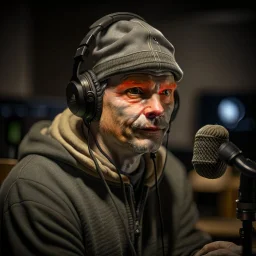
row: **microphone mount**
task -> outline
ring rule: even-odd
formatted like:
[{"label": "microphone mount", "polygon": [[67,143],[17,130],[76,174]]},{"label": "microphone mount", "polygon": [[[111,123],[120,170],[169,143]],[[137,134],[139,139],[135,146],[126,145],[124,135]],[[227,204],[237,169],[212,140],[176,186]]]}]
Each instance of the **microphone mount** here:
[{"label": "microphone mount", "polygon": [[241,150],[234,144],[231,142],[223,142],[219,148],[218,153],[220,159],[228,164],[228,165],[233,166],[238,170],[243,173],[247,176],[254,178],[256,178],[256,163],[249,159],[244,157]]},{"label": "microphone mount", "polygon": [[254,231],[253,227],[252,222],[256,220],[256,180],[255,182],[256,174],[256,163],[249,159],[244,157],[241,150],[235,145],[231,142],[224,142],[219,148],[218,152],[219,158],[227,164],[234,167],[241,172],[240,177],[240,183],[238,197],[236,201],[237,206],[236,209],[236,215],[238,220],[239,218],[242,222],[242,227],[239,232],[242,241],[243,253],[242,255],[245,256],[252,255],[252,238]]}]

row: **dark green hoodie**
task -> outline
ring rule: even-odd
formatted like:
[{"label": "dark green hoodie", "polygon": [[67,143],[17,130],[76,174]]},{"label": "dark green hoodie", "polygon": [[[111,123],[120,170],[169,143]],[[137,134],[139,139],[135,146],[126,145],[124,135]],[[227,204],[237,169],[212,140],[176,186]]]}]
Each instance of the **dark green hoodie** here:
[{"label": "dark green hoodie", "polygon": [[128,177],[122,176],[122,180],[125,186],[126,203],[120,180],[115,167],[102,156],[95,154],[101,170],[110,190],[108,191],[97,171],[88,151],[87,140],[84,134],[83,123],[81,119],[75,116],[67,109],[56,117],[52,123],[48,121],[41,121],[33,126],[20,145],[19,161],[2,184],[0,192],[1,235],[0,237],[1,255],[5,256],[14,255],[20,256],[41,255],[57,256],[86,255],[110,256],[133,255],[130,242],[138,255],[153,256],[162,254],[162,239],[163,237],[165,255],[180,256],[191,255],[205,244],[210,242],[210,236],[194,228],[198,218],[198,214],[195,204],[192,200],[192,193],[184,167],[174,156],[161,147],[156,155],[157,175],[164,232],[162,237],[161,230],[158,198],[155,184],[154,165],[148,154],[144,154],[145,170],[145,178],[139,201],[135,202],[134,197],[134,191]]}]

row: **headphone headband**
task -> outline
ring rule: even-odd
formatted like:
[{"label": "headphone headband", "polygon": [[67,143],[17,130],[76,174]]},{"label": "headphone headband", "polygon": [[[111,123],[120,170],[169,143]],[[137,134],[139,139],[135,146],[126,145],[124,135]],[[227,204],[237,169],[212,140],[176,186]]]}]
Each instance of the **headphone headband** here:
[{"label": "headphone headband", "polygon": [[[82,118],[86,124],[90,124],[91,121],[95,120],[99,120],[102,112],[103,95],[106,84],[101,84],[98,80],[96,75],[91,69],[85,68],[82,73],[80,69],[88,54],[90,47],[93,41],[95,42],[98,33],[114,23],[121,20],[130,20],[134,18],[147,22],[142,17],[136,14],[128,12],[117,12],[115,13],[109,14],[99,19],[95,22],[89,27],[89,31],[80,43],[77,49],[74,57],[74,61],[72,77],[66,89],[66,94],[68,106],[72,113]],[[177,113],[179,106],[179,100],[177,92],[175,90],[175,104],[172,116],[170,121],[173,121]]]},{"label": "headphone headband", "polygon": [[137,18],[141,20],[145,21],[142,17],[136,14],[128,12],[117,12],[105,16],[101,18],[92,24],[89,28],[92,29],[96,27],[101,26],[103,29],[115,22],[121,20],[129,20],[135,18]]}]

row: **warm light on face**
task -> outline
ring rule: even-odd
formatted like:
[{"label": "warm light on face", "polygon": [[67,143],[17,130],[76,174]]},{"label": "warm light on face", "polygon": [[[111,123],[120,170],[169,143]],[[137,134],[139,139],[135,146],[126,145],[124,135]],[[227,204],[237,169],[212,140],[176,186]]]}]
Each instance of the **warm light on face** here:
[{"label": "warm light on face", "polygon": [[112,141],[115,145],[120,147],[120,151],[126,149],[137,154],[138,153],[154,152],[158,150],[168,129],[170,120],[174,105],[174,92],[176,88],[176,84],[173,76],[171,73],[159,75],[152,75],[148,73],[139,73],[141,74],[118,75],[110,78],[103,97],[103,109],[100,121],[100,130],[103,138],[107,141]]},{"label": "warm light on face", "polygon": [[123,78],[120,84],[118,84],[115,91],[119,94],[125,94],[129,98],[135,100],[146,99],[151,97],[154,92],[160,95],[160,101],[166,104],[171,104],[173,100],[173,93],[177,86],[172,77],[173,76],[155,77],[154,78],[150,75],[138,74],[136,75],[130,75]]}]

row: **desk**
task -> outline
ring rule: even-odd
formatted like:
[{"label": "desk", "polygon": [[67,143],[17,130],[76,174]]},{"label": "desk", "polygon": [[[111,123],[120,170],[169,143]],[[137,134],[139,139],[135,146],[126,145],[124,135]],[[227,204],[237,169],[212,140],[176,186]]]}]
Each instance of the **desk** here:
[{"label": "desk", "polygon": [[212,236],[221,237],[239,237],[239,230],[242,226],[242,221],[237,219],[232,218],[216,217],[203,217],[205,218],[201,218],[197,224],[197,228],[198,228],[212,235]]},{"label": "desk", "polygon": [[[203,231],[204,231],[211,235],[214,241],[222,240],[223,241],[228,241],[233,242],[237,244],[241,244],[242,242],[239,232],[242,227],[242,221],[234,218],[216,217],[205,217],[200,219],[196,225],[196,227]],[[256,248],[256,239],[255,232],[252,236],[252,248]],[[253,227],[256,231],[256,223],[252,221]],[[256,253],[256,249],[253,249],[255,252]]]}]

